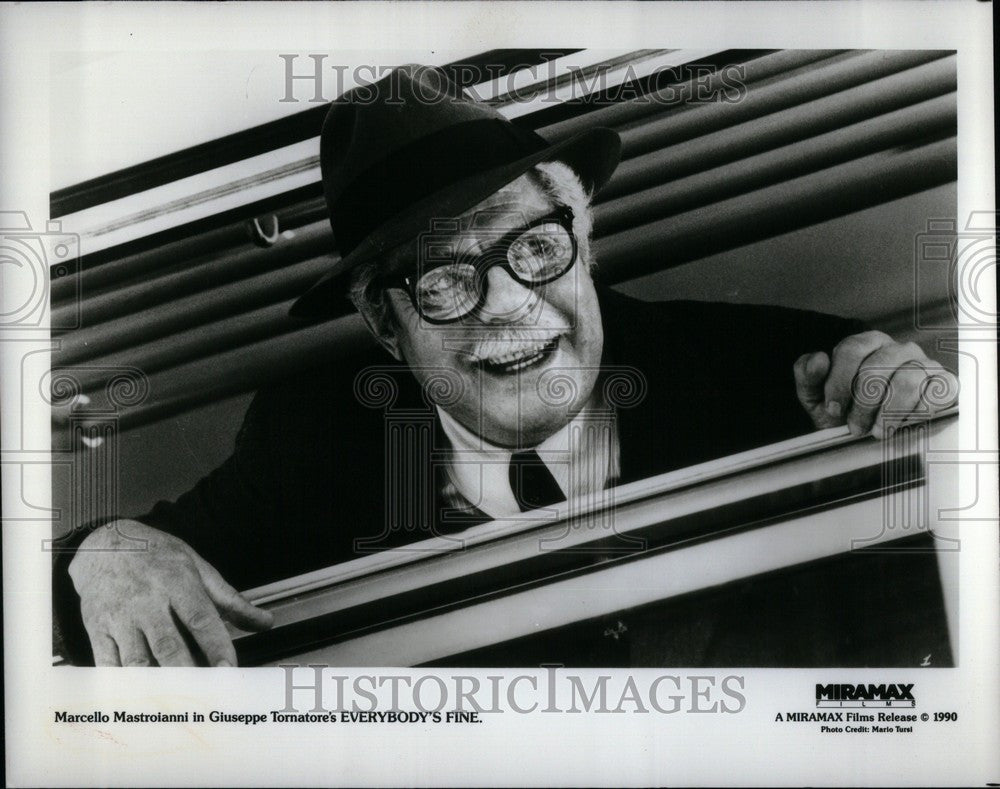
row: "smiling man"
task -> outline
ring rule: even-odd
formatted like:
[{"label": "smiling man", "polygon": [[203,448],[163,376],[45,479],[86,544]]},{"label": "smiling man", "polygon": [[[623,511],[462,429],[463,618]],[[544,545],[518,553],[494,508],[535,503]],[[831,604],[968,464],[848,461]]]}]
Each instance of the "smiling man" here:
[{"label": "smiling man", "polygon": [[[369,352],[332,360],[256,395],[230,459],[175,502],[162,502],[138,520],[120,520],[81,532],[75,557],[56,568],[56,600],[75,659],[107,665],[232,665],[236,658],[222,620],[253,630],[269,627],[270,617],[235,591],[436,534],[445,536],[490,519],[515,519],[560,500],[599,495],[612,486],[844,422],[856,433],[884,434],[887,410],[927,414],[922,392],[936,376],[955,392],[954,378],[919,349],[845,319],[771,307],[632,300],[594,283],[600,266],[591,254],[592,195],[607,181],[618,162],[620,142],[611,130],[593,129],[554,145],[510,123],[494,110],[468,101],[434,69],[400,68],[380,83],[350,92],[332,105],[321,138],[322,179],[340,256],[329,273],[296,303],[292,314],[321,318],[349,295],[379,345],[391,355],[375,365]],[[841,585],[818,576],[808,589],[769,595],[763,609],[735,621],[733,601],[700,602],[693,618],[663,621],[661,661],[700,666],[752,653],[759,665],[791,665],[791,642],[807,642],[819,662],[829,657],[837,636],[812,615],[838,605]],[[909,621],[896,639],[895,665],[914,664],[946,638],[939,616],[930,613],[918,627]],[[884,556],[864,566],[875,591],[910,569]],[[865,615],[880,623],[893,620],[867,598]],[[892,378],[880,397],[854,398],[886,378]],[[933,606],[936,577],[924,584]],[[571,664],[572,654],[550,657]]]},{"label": "smiling man", "polygon": [[[545,370],[560,369],[580,396],[566,407],[573,414],[583,407],[598,375],[603,345],[603,333],[595,288],[587,273],[589,252],[576,241],[589,235],[587,207],[583,191],[566,166],[551,162],[499,191],[458,222],[456,231],[449,239],[425,238],[416,257],[409,248],[393,256],[404,267],[401,273],[384,280],[362,276],[354,291],[356,304],[376,336],[397,360],[406,362],[423,384],[428,371],[443,367],[455,370],[463,396],[445,412],[487,441],[504,446],[536,445],[560,427],[566,408],[554,409],[541,398],[538,384]],[[384,291],[386,314],[371,309],[365,281]],[[582,218],[575,222],[571,203]],[[412,272],[414,258],[421,264]]]}]

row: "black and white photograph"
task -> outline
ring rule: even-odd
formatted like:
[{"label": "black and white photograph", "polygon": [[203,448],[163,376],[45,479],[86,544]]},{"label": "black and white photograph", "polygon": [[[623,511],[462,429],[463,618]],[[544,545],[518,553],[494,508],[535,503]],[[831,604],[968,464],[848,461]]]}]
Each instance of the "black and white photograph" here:
[{"label": "black and white photograph", "polygon": [[[122,230],[225,195],[237,201],[284,174],[312,167],[318,181],[103,249],[53,282],[54,310],[78,308],[80,320],[53,354],[52,387],[67,394],[66,419],[52,437],[94,472],[69,478],[80,509],[107,508],[58,539],[54,595],[62,656],[77,665],[220,665],[268,662],[302,654],[346,664],[669,666],[954,666],[938,563],[949,543],[928,527],[920,446],[948,427],[958,395],[955,297],[946,268],[931,257],[914,280],[914,241],[934,251],[956,221],[956,53],[947,51],[643,50],[490,51],[438,65],[284,56],[289,116],[53,193],[54,214],[65,220],[103,206],[226,169],[228,180],[117,220]],[[128,469],[101,500],[101,472]],[[780,532],[789,555],[776,557],[769,535]],[[303,141],[315,148],[301,160],[284,155]],[[126,400],[108,420],[89,416]]]},{"label": "black and white photograph", "polygon": [[[153,784],[393,784],[598,783],[925,782],[904,754],[931,742],[966,742],[964,782],[998,779],[986,732],[996,731],[997,580],[995,214],[991,133],[992,80],[963,81],[989,40],[984,4],[954,3],[961,25],[930,24],[941,4],[898,3],[927,22],[850,28],[858,4],[830,3],[830,26],[800,4],[319,4],[253,4],[154,7],[79,5],[72,17],[106,29],[46,44],[44,78],[29,89],[23,68],[4,76],[4,98],[44,90],[48,121],[40,152],[47,162],[32,201],[3,200],[5,585],[17,556],[30,554],[36,610],[23,670],[54,684],[41,713],[50,742],[70,756],[98,743],[79,778],[50,772],[54,785],[136,785],[141,761],[116,770],[128,744],[148,755]],[[272,779],[250,769],[270,731],[290,756],[335,736],[361,760],[407,729],[399,757],[499,736],[500,722],[534,756],[509,771],[475,772],[471,751],[436,775],[424,757],[327,777],[328,755]],[[628,760],[583,772],[612,742],[536,769],[558,711],[602,737],[632,737]],[[716,729],[740,726],[733,748],[766,741],[735,773],[685,757],[679,767],[645,742],[663,725],[703,754]],[[821,741],[838,753],[883,753],[892,772],[815,772]],[[193,40],[239,17],[238,6],[276,25],[238,25],[226,47],[169,40],[161,25]],[[558,29],[558,19],[590,9],[633,27],[602,39],[593,20]],[[246,764],[195,770],[224,737],[249,753]],[[765,753],[791,736],[796,771],[768,774]],[[695,5],[710,19],[746,20],[745,32],[706,32]],[[957,702],[974,681],[984,694],[972,711]],[[804,36],[776,35],[786,10]],[[39,785],[41,774],[22,765],[16,785]],[[26,8],[2,8],[23,33]]]}]

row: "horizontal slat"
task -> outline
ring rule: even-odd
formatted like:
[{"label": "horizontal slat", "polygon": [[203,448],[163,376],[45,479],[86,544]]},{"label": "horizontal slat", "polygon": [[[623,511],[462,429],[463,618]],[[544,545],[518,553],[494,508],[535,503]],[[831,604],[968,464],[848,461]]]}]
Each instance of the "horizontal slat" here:
[{"label": "horizontal slat", "polygon": [[[204,291],[216,286],[235,282],[243,278],[332,252],[332,233],[328,223],[319,222],[299,230],[295,244],[278,244],[270,248],[260,248],[248,243],[228,250],[222,255],[209,254],[197,261],[177,261],[181,266],[160,275],[144,277],[124,286],[104,289],[91,296],[84,295],[81,309],[83,326],[89,326],[139,312],[184,296]],[[70,304],[53,309],[53,320],[76,308]]]},{"label": "horizontal slat", "polygon": [[189,261],[214,252],[220,252],[247,241],[246,231],[242,223],[225,226],[136,254],[124,256],[53,280],[51,284],[50,299],[54,309],[63,306],[68,300],[76,298],[79,292],[91,293],[131,278],[154,275],[158,270],[181,261]]},{"label": "horizontal slat", "polygon": [[688,212],[599,239],[595,245],[596,259],[600,261],[599,274],[603,281],[618,282],[821,221],[955,180],[957,163],[956,139],[950,138],[913,149],[882,152]]},{"label": "horizontal slat", "polygon": [[610,54],[595,62],[592,53],[586,50],[542,66],[522,70],[475,87],[474,96],[483,103],[498,108],[509,105],[527,103],[543,94],[551,94],[554,89],[573,83],[578,77],[589,78],[596,74],[601,74],[674,51],[659,49],[626,50]]},{"label": "horizontal slat", "polygon": [[[247,244],[251,237],[246,218],[222,226],[164,243],[144,250],[101,262],[69,276],[52,281],[51,300],[55,308],[80,292],[90,295],[136,280],[154,276],[181,263],[187,266],[212,254],[223,254],[231,249]],[[311,223],[328,223],[328,211],[323,198],[319,197],[293,203],[284,208],[271,212],[277,219],[280,230],[296,229]]]},{"label": "horizontal slat", "polygon": [[[719,72],[706,77],[695,75],[658,86],[643,97],[628,100],[593,109],[589,112],[561,121],[540,127],[537,131],[551,141],[556,142],[595,126],[620,128],[646,117],[666,111],[679,112],[692,108],[689,97],[694,95],[693,84],[704,79],[703,95],[715,96],[717,91],[723,87],[724,75]],[[839,50],[792,50],[767,54],[743,64],[743,84],[753,85],[768,78],[789,73],[837,55]],[[677,96],[686,97],[678,104]]]},{"label": "horizontal slat", "polygon": [[689,106],[685,111],[674,113],[668,112],[648,122],[633,123],[619,130],[626,158],[714,132],[719,129],[832,95],[941,59],[944,53],[919,51],[886,52],[886,51],[855,53],[836,57],[813,68],[798,70],[793,74],[777,75],[764,83],[758,83],[737,102],[715,102]]},{"label": "horizontal slat", "polygon": [[60,338],[60,348],[53,353],[53,365],[64,366],[96,359],[123,348],[136,347],[153,340],[195,329],[210,332],[215,330],[206,324],[294,297],[308,288],[330,267],[332,257],[324,255],[245,279],[194,293],[185,298],[167,302],[109,321],[84,327]]},{"label": "horizontal slat", "polygon": [[622,163],[599,197],[603,201],[781,146],[900,108],[956,91],[955,58],[944,58],[865,84],[686,141],[665,147]]},{"label": "horizontal slat", "polygon": [[217,401],[233,395],[252,391],[321,361],[335,361],[339,354],[351,353],[366,344],[376,349],[359,315],[354,314],[332,321],[258,341],[226,352],[192,361],[148,376],[149,398],[140,404],[121,409],[117,423],[120,429],[127,430],[183,412],[207,402]]},{"label": "horizontal slat", "polygon": [[329,257],[320,257],[218,288],[200,292],[180,301],[162,304],[144,311],[76,331],[61,340],[59,349],[52,354],[52,362],[57,368],[95,360],[105,365],[132,364],[149,371],[167,366],[167,357],[175,364],[185,360],[216,353],[238,338],[230,330],[231,326],[246,324],[255,325],[263,332],[275,332],[301,327],[302,322],[287,316],[292,302],[330,267]]},{"label": "horizontal slat", "polygon": [[[148,376],[165,369],[181,366],[193,360],[206,358],[251,344],[272,336],[279,336],[293,329],[301,328],[301,322],[288,317],[291,300],[227,317],[216,322],[182,331],[144,344],[131,346],[103,356],[100,360],[101,365],[112,368],[137,367]],[[85,391],[92,391],[105,387],[108,372],[100,369],[90,370],[84,365],[80,365],[76,377]]]},{"label": "horizontal slat", "polygon": [[572,101],[596,101],[598,97],[618,89],[624,92],[626,84],[635,85],[658,69],[668,73],[690,64],[720,56],[721,51],[716,49],[680,49],[676,50],[647,50],[631,53],[630,61],[625,58],[600,63],[583,70],[582,73],[559,75],[538,88],[538,92],[528,99],[504,104],[500,108],[505,117],[531,127],[544,125],[533,120],[532,116],[538,115],[544,117],[546,112],[558,104],[565,108]]},{"label": "horizontal slat", "polygon": [[595,234],[601,236],[663,217],[687,211],[743,193],[908,142],[924,140],[929,136],[943,132],[955,133],[957,118],[957,95],[952,93],[776,149],[599,204],[595,210]]}]

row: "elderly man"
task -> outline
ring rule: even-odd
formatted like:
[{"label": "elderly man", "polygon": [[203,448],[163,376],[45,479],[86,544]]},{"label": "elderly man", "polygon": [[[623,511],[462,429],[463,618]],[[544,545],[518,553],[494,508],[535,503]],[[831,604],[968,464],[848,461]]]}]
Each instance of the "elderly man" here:
[{"label": "elderly man", "polygon": [[[80,660],[92,657],[98,665],[234,665],[236,656],[222,620],[253,630],[267,629],[271,617],[235,591],[434,534],[452,533],[489,519],[515,518],[533,508],[820,428],[847,423],[855,433],[884,434],[887,401],[895,414],[917,409],[930,376],[951,376],[919,350],[848,320],[778,308],[671,302],[660,304],[635,301],[594,284],[590,196],[608,180],[619,158],[619,141],[610,130],[593,129],[553,146],[487,108],[465,100],[436,70],[403,68],[378,83],[351,91],[332,105],[320,139],[323,182],[340,257],[329,273],[296,303],[292,314],[320,317],[347,292],[377,341],[392,357],[373,369],[369,353],[328,363],[256,395],[229,460],[174,503],[160,503],[147,515],[80,532],[76,556],[56,567],[55,590],[65,633]],[[764,628],[748,636],[732,623],[732,603],[703,603],[680,631],[664,620],[672,661],[694,666],[705,659],[705,636],[752,645],[753,661],[780,665],[792,659]],[[432,464],[428,446],[394,449],[386,440],[386,405],[434,424],[435,443],[450,448],[450,462]],[[640,395],[627,404],[615,401],[603,383],[612,372],[627,375]],[[883,376],[895,370],[882,401],[857,400],[869,376]],[[826,607],[838,599],[836,588],[817,581],[809,605]],[[900,566],[875,559],[866,567],[889,584]],[[789,612],[759,613],[774,631]],[[799,636],[820,646],[831,635],[815,632]],[[918,661],[919,642],[899,662]]]}]

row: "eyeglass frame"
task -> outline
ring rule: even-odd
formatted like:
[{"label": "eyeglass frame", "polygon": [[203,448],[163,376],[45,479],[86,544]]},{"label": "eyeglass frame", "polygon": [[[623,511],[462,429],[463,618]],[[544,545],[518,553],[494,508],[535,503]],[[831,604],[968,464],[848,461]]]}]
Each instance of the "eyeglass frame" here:
[{"label": "eyeglass frame", "polygon": [[[421,277],[433,270],[450,264],[446,261],[425,270],[419,276],[400,274],[382,281],[382,288],[396,288],[406,292],[414,309],[421,318],[431,324],[444,325],[454,323],[480,310],[485,302],[488,292],[485,273],[495,266],[501,266],[513,280],[526,287],[533,289],[557,280],[573,268],[578,259],[579,247],[572,223],[574,215],[571,207],[563,205],[519,228],[512,229],[504,233],[485,250],[473,257],[480,292],[478,300],[469,310],[453,318],[442,319],[429,317],[419,308],[416,292],[416,285]],[[524,281],[513,269],[508,259],[509,248],[522,236],[534,228],[553,222],[559,224],[569,235],[572,247],[569,263],[559,273],[539,281]]]}]

